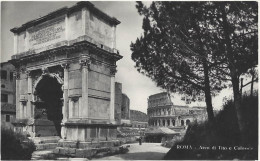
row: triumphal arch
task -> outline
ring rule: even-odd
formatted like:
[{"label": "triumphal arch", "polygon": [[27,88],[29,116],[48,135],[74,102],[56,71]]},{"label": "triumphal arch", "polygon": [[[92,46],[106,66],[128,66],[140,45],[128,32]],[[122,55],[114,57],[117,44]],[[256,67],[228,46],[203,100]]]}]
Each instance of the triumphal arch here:
[{"label": "triumphal arch", "polygon": [[62,8],[38,19],[28,22],[19,27],[11,29],[14,34],[14,54],[10,62],[16,66],[16,120],[14,123],[16,126],[16,130],[22,130],[32,137],[53,136],[59,136],[65,141],[82,141],[80,142],[107,141],[112,140],[116,138],[116,125],[114,120],[115,84],[116,62],[122,58],[116,48],[116,27],[120,22],[116,19],[109,16],[95,7],[91,2],[79,2],[75,6]]}]

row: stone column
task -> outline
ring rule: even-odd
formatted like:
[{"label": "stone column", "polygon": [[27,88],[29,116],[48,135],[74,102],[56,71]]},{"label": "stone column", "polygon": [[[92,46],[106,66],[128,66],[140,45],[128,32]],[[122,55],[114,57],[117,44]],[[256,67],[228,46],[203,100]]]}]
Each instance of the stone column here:
[{"label": "stone column", "polygon": [[110,69],[111,79],[111,83],[110,88],[111,86],[110,97],[110,113],[109,117],[110,115],[109,121],[110,119],[110,123],[114,123],[115,122],[114,115],[114,110],[115,94],[115,74],[117,70],[116,71],[116,66],[112,66]]},{"label": "stone column", "polygon": [[178,117],[176,119],[176,124],[175,122],[176,126],[180,126],[180,121]]},{"label": "stone column", "polygon": [[172,122],[172,118],[170,118],[170,126],[173,126]]},{"label": "stone column", "polygon": [[85,118],[89,118],[88,100],[88,80],[89,82],[88,77],[88,73],[90,66],[90,58],[88,54],[83,54],[85,55],[81,55],[81,58],[80,63],[82,67],[82,103],[80,107],[79,108],[79,117]]},{"label": "stone column", "polygon": [[20,113],[21,109],[19,100],[20,96],[19,91],[20,79],[19,81],[20,77],[20,73],[17,71],[14,72],[14,77],[16,80],[16,118],[19,119],[21,118]]},{"label": "stone column", "polygon": [[22,80],[23,76],[19,81],[19,87],[18,91],[19,93],[18,102],[20,105],[19,104],[20,108],[20,119],[24,119],[25,117],[25,113],[26,109],[25,105],[26,105],[24,101],[22,102],[20,98],[21,90],[22,87],[23,89],[23,84]]},{"label": "stone column", "polygon": [[31,71],[26,71],[27,76],[28,90],[28,95],[27,110],[27,116],[29,117],[33,117],[32,110],[33,112],[32,105],[32,82]]},{"label": "stone column", "polygon": [[68,72],[69,66],[69,64],[62,64],[61,66],[63,67],[64,71],[64,77],[63,92],[63,106],[62,110],[63,118],[63,122],[66,122],[67,121],[69,117],[69,113],[68,98],[68,92],[69,86],[68,88],[69,78],[68,74],[69,70]]}]

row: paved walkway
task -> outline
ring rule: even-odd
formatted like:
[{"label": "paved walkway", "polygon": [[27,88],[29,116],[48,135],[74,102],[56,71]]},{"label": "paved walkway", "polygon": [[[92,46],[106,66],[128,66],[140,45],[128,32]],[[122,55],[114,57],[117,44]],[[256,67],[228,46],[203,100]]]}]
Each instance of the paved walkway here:
[{"label": "paved walkway", "polygon": [[133,144],[127,144],[130,145],[129,150],[130,151],[125,154],[120,154],[112,156],[105,157],[96,159],[93,158],[92,160],[161,160],[164,156],[170,149],[171,148],[168,148],[162,147],[160,143],[144,143],[141,145],[140,145],[137,143]]}]

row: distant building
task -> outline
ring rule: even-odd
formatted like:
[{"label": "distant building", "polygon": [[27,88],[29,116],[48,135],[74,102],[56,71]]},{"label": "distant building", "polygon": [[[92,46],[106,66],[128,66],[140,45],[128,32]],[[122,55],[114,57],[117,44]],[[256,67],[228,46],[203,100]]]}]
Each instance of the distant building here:
[{"label": "distant building", "polygon": [[16,102],[15,98],[16,88],[16,82],[13,76],[13,72],[15,69],[15,67],[11,64],[7,62],[3,62],[2,64],[1,62],[1,123],[2,127],[5,127],[13,129],[13,126],[11,122],[12,122],[15,120],[16,112],[15,104]]},{"label": "distant building", "polygon": [[148,118],[147,114],[144,113],[139,111],[134,110],[130,110],[130,100],[128,96],[126,94],[122,93],[122,84],[118,82],[116,82],[115,85],[115,121],[122,127],[144,128],[148,126]]},{"label": "distant building", "polygon": [[121,112],[121,118],[126,120],[130,120],[130,100],[127,95],[123,93],[122,96]]},{"label": "distant building", "polygon": [[115,85],[115,120],[117,124],[130,126],[131,122],[130,121],[130,100],[128,96],[126,94],[122,93],[122,84],[118,82],[116,82]]},{"label": "distant building", "polygon": [[131,121],[132,127],[140,128],[144,128],[148,127],[148,118],[147,114],[144,113],[140,111],[134,110],[130,110]]},{"label": "distant building", "polygon": [[118,82],[115,82],[115,121],[117,124],[121,124],[121,114],[122,98],[122,84]]},{"label": "distant building", "polygon": [[190,123],[195,121],[199,122],[203,121],[207,119],[206,111],[206,107],[194,107],[182,106],[174,105],[170,98],[170,97],[167,92],[164,92],[152,95],[148,98],[148,107],[147,111],[149,119],[149,126],[167,127],[175,129],[182,129],[189,125]]}]

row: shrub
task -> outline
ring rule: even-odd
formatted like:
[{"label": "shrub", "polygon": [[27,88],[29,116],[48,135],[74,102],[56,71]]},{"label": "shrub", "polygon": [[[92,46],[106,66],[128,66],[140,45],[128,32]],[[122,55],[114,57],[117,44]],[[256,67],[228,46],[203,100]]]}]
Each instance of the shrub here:
[{"label": "shrub", "polygon": [[33,142],[26,137],[26,136],[19,133],[16,133],[9,129],[3,128],[1,128],[1,159],[6,160],[30,160],[33,152],[36,148]]},{"label": "shrub", "polygon": [[[188,159],[190,160],[199,159],[257,159],[258,157],[258,117],[258,96],[251,97],[249,96],[244,96],[241,103],[243,115],[242,117],[245,122],[247,134],[243,140],[247,140],[245,144],[240,143],[241,137],[237,121],[234,104],[232,100],[228,101],[224,106],[223,110],[215,116],[215,124],[213,125],[208,122],[205,122],[201,124],[193,123],[195,124],[190,125],[182,141],[176,142],[171,149],[166,155],[164,159],[176,160],[183,159]],[[234,150],[234,146],[248,147],[253,148],[250,150]],[[232,147],[232,150],[223,150],[217,146],[228,147]],[[209,150],[204,150],[199,148],[200,146],[209,147]],[[178,148],[181,145],[187,145],[189,146],[183,149]],[[218,148],[216,150],[212,149],[212,146],[216,146]],[[188,147],[191,146],[192,148]]]}]

